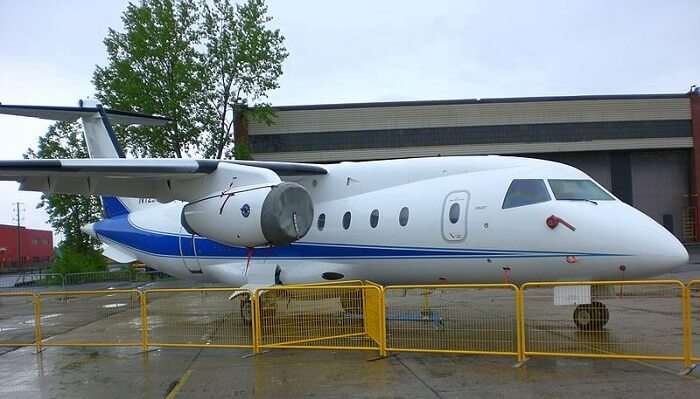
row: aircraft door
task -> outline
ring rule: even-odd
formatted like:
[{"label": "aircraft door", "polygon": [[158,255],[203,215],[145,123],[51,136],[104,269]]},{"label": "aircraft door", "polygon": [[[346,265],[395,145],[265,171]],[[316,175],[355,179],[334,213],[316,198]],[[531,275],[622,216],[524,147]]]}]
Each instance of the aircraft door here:
[{"label": "aircraft door", "polygon": [[443,206],[442,229],[442,233],[445,240],[450,241],[461,241],[465,239],[467,234],[467,214],[469,199],[469,193],[465,191],[451,192],[446,198]]},{"label": "aircraft door", "polygon": [[201,267],[199,261],[197,254],[196,247],[195,235],[191,235],[182,229],[179,238],[180,255],[182,256],[183,263],[188,270],[192,273],[202,273]]}]

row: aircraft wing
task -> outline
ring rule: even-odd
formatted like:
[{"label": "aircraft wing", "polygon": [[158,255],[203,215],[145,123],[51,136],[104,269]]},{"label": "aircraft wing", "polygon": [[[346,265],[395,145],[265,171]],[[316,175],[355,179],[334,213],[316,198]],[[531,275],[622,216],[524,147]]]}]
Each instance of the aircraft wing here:
[{"label": "aircraft wing", "polygon": [[160,159],[99,159],[48,160],[0,160],[0,180],[20,182],[20,190],[54,193],[107,195],[140,198],[153,198],[163,201],[179,200],[186,201],[193,201],[215,192],[220,192],[241,187],[280,183],[283,176],[316,175],[327,174],[327,170],[319,165],[295,163],[226,160]]}]

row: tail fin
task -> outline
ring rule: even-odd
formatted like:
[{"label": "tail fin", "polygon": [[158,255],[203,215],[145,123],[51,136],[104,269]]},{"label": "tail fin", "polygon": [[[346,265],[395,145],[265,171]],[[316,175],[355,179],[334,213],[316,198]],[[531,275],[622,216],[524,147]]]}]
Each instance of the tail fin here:
[{"label": "tail fin", "polygon": [[[118,142],[106,112],[101,104],[96,104],[94,108],[98,111],[89,116],[81,116],[80,119],[84,129],[84,134],[90,158],[125,158],[125,154],[122,147]],[[81,99],[81,106],[83,104]]]},{"label": "tail fin", "polygon": [[108,196],[100,196],[101,201],[104,215],[105,218],[112,218],[117,216],[126,215],[130,212],[130,208],[123,202],[123,198]]},{"label": "tail fin", "polygon": [[[101,104],[93,102],[89,105],[87,101],[79,100],[79,107],[32,106],[14,105],[0,105],[0,114],[6,114],[33,117],[52,120],[75,121],[79,119],[84,128],[84,134],[90,158],[125,158],[125,154],[114,133],[110,120],[122,124],[157,125],[165,125],[170,119],[161,117],[135,113],[110,110],[105,109]],[[154,201],[129,198],[107,197],[101,197],[104,214],[108,218],[127,214],[131,211],[147,206]]]}]

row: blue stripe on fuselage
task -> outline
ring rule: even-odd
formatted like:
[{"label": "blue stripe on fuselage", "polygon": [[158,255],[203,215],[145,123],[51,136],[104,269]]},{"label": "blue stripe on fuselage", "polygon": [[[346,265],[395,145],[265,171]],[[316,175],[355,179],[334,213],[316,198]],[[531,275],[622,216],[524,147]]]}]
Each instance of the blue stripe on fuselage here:
[{"label": "blue stripe on fuselage", "polygon": [[[595,253],[505,250],[437,248],[401,247],[321,243],[296,243],[281,247],[261,247],[255,249],[255,258],[300,259],[304,258],[323,259],[406,259],[423,258],[440,259],[463,258],[511,258],[556,257],[572,255],[581,256],[623,256],[625,255]],[[133,226],[128,219],[127,215],[106,219],[95,224],[95,231],[101,236],[137,251],[159,256],[172,257],[180,257],[180,238],[186,238],[182,243],[182,255],[189,257],[195,256],[189,235],[183,235],[153,231]],[[225,245],[197,235],[196,240],[196,256],[204,258],[247,258],[248,248]]]}]

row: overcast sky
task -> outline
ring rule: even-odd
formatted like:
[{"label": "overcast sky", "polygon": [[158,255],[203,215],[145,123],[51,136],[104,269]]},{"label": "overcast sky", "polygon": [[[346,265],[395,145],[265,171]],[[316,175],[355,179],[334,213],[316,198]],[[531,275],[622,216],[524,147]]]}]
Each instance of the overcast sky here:
[{"label": "overcast sky", "polygon": [[[700,0],[568,1],[393,1],[371,0],[335,1],[267,0],[274,24],[285,36],[290,55],[285,64],[280,89],[270,95],[270,101],[276,105],[379,101],[598,94],[681,93],[700,82]],[[78,99],[93,95],[91,79],[95,65],[107,62],[102,41],[109,27],[121,29],[121,15],[128,1],[38,0],[0,0],[0,102],[6,104],[75,105]],[[44,132],[50,122],[0,115],[0,159],[18,159]],[[11,223],[11,202],[25,202],[27,227],[45,228],[46,213],[34,210],[39,194],[18,192],[15,183],[0,183],[0,223]]]}]

